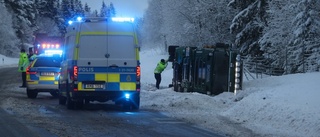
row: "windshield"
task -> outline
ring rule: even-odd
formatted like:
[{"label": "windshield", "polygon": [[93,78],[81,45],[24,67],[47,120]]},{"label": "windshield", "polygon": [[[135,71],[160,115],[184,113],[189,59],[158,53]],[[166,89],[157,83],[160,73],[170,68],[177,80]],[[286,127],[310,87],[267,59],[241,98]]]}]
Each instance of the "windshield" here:
[{"label": "windshield", "polygon": [[33,67],[60,67],[61,59],[62,58],[56,57],[40,57],[42,58],[37,58],[37,59]]}]

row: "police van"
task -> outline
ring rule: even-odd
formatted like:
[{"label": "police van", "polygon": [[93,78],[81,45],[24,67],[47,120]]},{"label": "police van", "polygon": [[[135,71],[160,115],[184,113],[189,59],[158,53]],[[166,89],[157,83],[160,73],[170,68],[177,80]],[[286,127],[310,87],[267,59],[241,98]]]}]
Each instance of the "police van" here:
[{"label": "police van", "polygon": [[84,103],[89,103],[93,101],[104,102],[111,100],[117,104],[122,105],[128,108],[138,110],[140,105],[140,71],[139,48],[135,28],[133,23],[134,19],[132,18],[79,18],[75,21],[70,21],[65,38],[64,51],[63,60],[61,64],[61,74],[59,80],[59,104],[66,105],[68,109],[74,109],[81,108]]}]

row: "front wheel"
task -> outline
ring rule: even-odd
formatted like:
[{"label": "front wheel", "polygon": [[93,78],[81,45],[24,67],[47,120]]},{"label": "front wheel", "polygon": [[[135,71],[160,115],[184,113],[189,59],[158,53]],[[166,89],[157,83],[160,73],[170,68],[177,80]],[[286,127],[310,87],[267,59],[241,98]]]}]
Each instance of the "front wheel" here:
[{"label": "front wheel", "polygon": [[33,90],[27,89],[27,94],[28,98],[29,98],[33,99],[37,97],[38,93],[37,91]]}]

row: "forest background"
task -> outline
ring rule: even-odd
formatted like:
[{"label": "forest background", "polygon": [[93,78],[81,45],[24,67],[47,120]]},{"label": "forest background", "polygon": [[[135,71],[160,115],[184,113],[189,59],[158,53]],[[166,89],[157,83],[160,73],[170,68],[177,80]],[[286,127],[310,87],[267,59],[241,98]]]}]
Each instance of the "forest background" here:
[{"label": "forest background", "polygon": [[[208,45],[213,45],[217,43],[228,43],[233,49],[238,50],[245,63],[245,69],[248,71],[273,75],[277,75],[319,71],[320,67],[320,5],[320,1],[316,0],[204,0],[187,0],[183,1],[177,0],[150,0],[148,8],[143,16],[135,19],[140,42],[141,50],[155,48],[161,48],[165,54],[168,45],[191,46],[201,47]],[[117,7],[111,3],[101,2],[101,10],[91,10],[87,3],[83,3],[79,0],[26,0],[22,1],[18,0],[2,0],[0,3],[0,15],[2,18],[0,21],[0,54],[12,57],[17,57],[21,48],[26,44],[33,44],[34,33],[45,33],[57,36],[64,36],[67,25],[67,21],[79,16],[104,17],[112,17],[117,16]]]}]

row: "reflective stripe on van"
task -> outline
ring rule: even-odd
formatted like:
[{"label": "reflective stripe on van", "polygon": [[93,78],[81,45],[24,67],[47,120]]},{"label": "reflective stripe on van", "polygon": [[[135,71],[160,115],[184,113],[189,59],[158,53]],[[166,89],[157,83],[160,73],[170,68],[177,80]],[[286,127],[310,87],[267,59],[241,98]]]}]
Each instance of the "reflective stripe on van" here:
[{"label": "reflective stripe on van", "polygon": [[[136,85],[137,78],[136,73],[136,68],[130,67],[111,68],[107,67],[78,67],[78,91],[136,91],[137,86]],[[104,88],[86,88],[86,84],[89,82],[90,83],[94,83],[98,81],[103,83],[100,84],[103,84]]]}]

